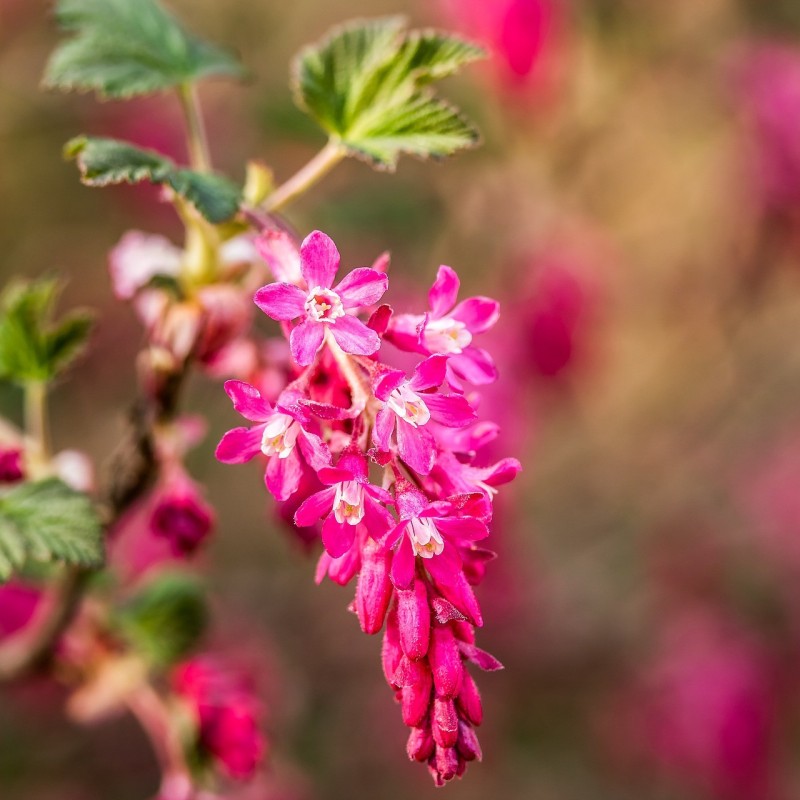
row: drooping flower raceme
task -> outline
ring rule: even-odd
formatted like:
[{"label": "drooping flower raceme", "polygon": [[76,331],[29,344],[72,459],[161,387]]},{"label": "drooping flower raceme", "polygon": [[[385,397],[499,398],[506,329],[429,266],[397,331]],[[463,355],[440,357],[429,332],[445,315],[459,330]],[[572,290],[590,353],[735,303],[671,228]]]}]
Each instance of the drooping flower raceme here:
[{"label": "drooping flower raceme", "polygon": [[[365,634],[384,632],[383,669],[409,730],[408,757],[427,764],[437,786],[463,773],[467,763],[482,756],[474,728],[482,722],[481,698],[467,664],[486,670],[500,669],[499,661],[475,646],[475,629],[484,623],[474,589],[494,554],[482,545],[490,534],[493,500],[499,486],[513,479],[521,467],[513,457],[488,465],[480,450],[496,436],[497,424],[478,419],[472,394],[464,394],[464,382],[482,385],[498,376],[491,357],[472,342],[498,320],[498,304],[489,298],[473,297],[456,304],[460,280],[451,268],[442,266],[430,294],[430,311],[393,317],[390,306],[375,307],[388,287],[385,273],[373,268],[355,269],[334,286],[340,256],[331,239],[317,230],[296,249],[286,234],[269,232],[256,239],[256,245],[279,281],[256,291],[255,304],[283,326],[294,362],[287,371],[287,383],[269,403],[253,384],[229,380],[225,388],[237,411],[252,424],[224,434],[216,453],[224,463],[240,463],[259,456],[266,460],[266,486],[304,532],[318,525],[324,548],[316,573],[344,586],[357,576],[354,610]],[[410,374],[384,361],[383,338],[420,358]]]}]

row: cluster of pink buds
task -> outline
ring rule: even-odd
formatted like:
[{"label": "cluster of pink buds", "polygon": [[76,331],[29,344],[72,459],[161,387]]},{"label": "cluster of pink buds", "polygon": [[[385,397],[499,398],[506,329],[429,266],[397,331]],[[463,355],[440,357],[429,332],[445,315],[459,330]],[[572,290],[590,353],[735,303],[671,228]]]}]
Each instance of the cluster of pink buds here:
[{"label": "cluster of pink buds", "polygon": [[[401,705],[403,721],[410,727],[408,757],[428,764],[437,786],[463,773],[467,762],[481,757],[474,728],[483,720],[480,696],[466,663],[490,670],[501,668],[498,660],[476,647],[474,629],[483,623],[474,590],[494,554],[480,544],[488,536],[496,487],[513,479],[521,467],[514,458],[486,464],[480,450],[497,436],[497,425],[477,419],[475,387],[497,378],[493,359],[473,341],[497,322],[498,303],[480,296],[457,302],[459,279],[452,269],[442,266],[430,293],[430,308],[426,313],[394,315],[389,305],[378,305],[388,286],[384,258],[370,268],[357,268],[335,283],[340,257],[331,238],[316,230],[297,248],[285,234],[265,233],[256,244],[278,280],[255,293],[255,305],[282,326],[293,360],[286,384],[269,401],[255,386],[241,380],[228,381],[225,388],[236,410],[252,424],[226,432],[216,453],[223,463],[242,463],[258,456],[266,461],[265,485],[278,501],[293,509],[297,527],[319,526],[324,548],[316,575],[345,585],[358,575],[355,608],[363,632],[376,635],[384,626],[383,665],[386,678]],[[404,359],[403,351],[417,360],[409,374],[386,361]]]},{"label": "cluster of pink buds", "polygon": [[263,734],[260,729],[261,707],[254,689],[245,677],[208,657],[197,657],[177,667],[173,676],[173,685],[177,695],[183,699],[194,719],[200,755],[211,758],[228,777],[237,780],[246,780],[252,777],[264,756],[266,745]]}]

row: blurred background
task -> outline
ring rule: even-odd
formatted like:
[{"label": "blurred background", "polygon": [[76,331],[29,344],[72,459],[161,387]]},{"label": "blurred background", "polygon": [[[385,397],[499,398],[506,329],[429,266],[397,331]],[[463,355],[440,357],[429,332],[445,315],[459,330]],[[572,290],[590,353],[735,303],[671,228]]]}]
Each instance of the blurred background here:
[{"label": "blurred background", "polygon": [[[800,797],[800,171],[800,4],[792,0],[305,0],[172,0],[171,5],[198,32],[237,49],[253,74],[248,86],[214,82],[201,89],[216,164],[241,180],[245,158],[258,156],[287,178],[323,144],[322,134],[294,107],[288,87],[288,60],[299,47],[347,17],[401,12],[416,24],[446,26],[487,43],[493,57],[447,85],[447,92],[481,125],[484,146],[441,165],[403,160],[395,177],[347,162],[287,214],[301,233],[320,227],[338,241],[345,265],[365,265],[388,248],[395,298],[420,306],[440,262],[459,269],[465,290],[500,298],[504,311],[490,344],[500,362],[502,381],[485,395],[483,410],[505,425],[496,454],[519,456],[525,471],[500,497],[493,546],[500,553],[479,593],[486,621],[478,642],[505,662],[506,671],[478,677],[485,701],[484,763],[442,791],[464,800],[495,796],[518,800],[786,800]],[[218,435],[237,422],[219,385],[199,378],[191,391],[191,408],[210,417],[211,432],[189,462],[219,512],[219,528],[203,565],[214,592],[219,646],[259,650],[272,744],[271,767],[287,798],[398,800],[434,796],[426,771],[405,761],[405,729],[379,669],[380,639],[365,637],[347,608],[353,590],[313,583],[314,555],[273,517],[257,466],[225,469],[211,458]],[[79,132],[121,136],[182,158],[183,131],[177,104],[169,97],[118,104],[38,91],[43,65],[57,38],[49,2],[0,0],[0,270],[2,278],[58,272],[69,279],[63,304],[93,307],[100,317],[91,350],[52,397],[56,447],[80,447],[101,464],[119,435],[121,414],[135,392],[133,362],[142,337],[132,312],[112,300],[105,255],[128,227],[179,237],[178,224],[147,189],[84,189],[60,154],[62,143]],[[58,689],[36,683],[0,693],[0,796],[5,800],[140,800],[157,787],[157,767],[144,736],[128,717],[80,728],[64,718]],[[0,412],[18,423],[20,397],[3,386]]]}]

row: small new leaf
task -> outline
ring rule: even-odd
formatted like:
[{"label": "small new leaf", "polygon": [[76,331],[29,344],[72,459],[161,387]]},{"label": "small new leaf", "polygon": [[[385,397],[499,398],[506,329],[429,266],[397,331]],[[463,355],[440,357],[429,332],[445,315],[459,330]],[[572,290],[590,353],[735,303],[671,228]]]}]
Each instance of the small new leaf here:
[{"label": "small new leaf", "polygon": [[20,384],[49,381],[58,376],[83,349],[93,324],[92,317],[85,311],[74,311],[56,321],[53,320],[53,310],[60,288],[57,281],[48,279],[27,284],[11,283],[0,297],[0,377]]},{"label": "small new leaf", "polygon": [[240,189],[225,177],[214,174],[201,173],[178,167],[172,160],[153,151],[143,150],[125,142],[113,139],[81,136],[69,141],[64,148],[65,158],[76,158],[83,184],[98,187],[123,183],[137,183],[145,181],[170,187],[176,194],[186,199],[209,221],[216,224],[227,221],[237,213],[241,199]]},{"label": "small new leaf", "polygon": [[6,581],[14,571],[23,568],[29,560],[44,562],[60,561],[66,563],[89,567],[99,566],[103,559],[103,552],[100,521],[88,496],[74,490],[58,479],[51,478],[38,482],[25,484],[0,497],[0,583]]},{"label": "small new leaf", "polygon": [[430,84],[456,72],[459,68],[485,55],[482,48],[458,37],[433,31],[407,31],[402,17],[390,17],[357,22],[335,30],[319,44],[304,48],[294,62],[293,87],[297,104],[312,116],[329,134],[333,141],[341,143],[350,154],[364,157],[377,168],[394,170],[400,154],[405,153],[422,158],[441,158],[478,143],[479,135],[474,126],[453,106],[436,96]]},{"label": "small new leaf", "polygon": [[123,99],[164,90],[214,75],[242,77],[245,71],[231,54],[188,32],[178,20],[153,0],[59,0],[56,10],[57,21],[72,37],[60,45],[51,56],[44,77],[45,86],[64,90],[95,91],[103,98]]},{"label": "small new leaf", "polygon": [[208,612],[201,584],[195,577],[183,573],[161,574],[152,581],[117,612],[116,623],[124,638],[153,664],[163,667],[170,666],[186,656],[196,644],[204,632],[208,621]]}]

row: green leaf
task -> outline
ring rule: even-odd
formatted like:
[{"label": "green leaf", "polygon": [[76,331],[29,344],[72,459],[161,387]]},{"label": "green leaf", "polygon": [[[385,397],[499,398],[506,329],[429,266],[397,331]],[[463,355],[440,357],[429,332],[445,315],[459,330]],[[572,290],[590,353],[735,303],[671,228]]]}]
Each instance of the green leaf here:
[{"label": "green leaf", "polygon": [[405,153],[424,158],[441,158],[478,143],[480,134],[457,109],[434,94],[430,84],[457,71],[461,67],[486,55],[481,47],[457,37],[433,31],[406,31],[404,18],[390,17],[356,22],[335,30],[320,43],[303,49],[294,62],[293,87],[297,103],[352,154],[365,157],[377,168],[393,170],[400,154]]},{"label": "green leaf", "polygon": [[188,32],[178,20],[153,0],[59,0],[55,14],[62,28],[72,36],[55,50],[46,66],[44,86],[65,90],[96,91],[101,97],[122,99],[164,90],[214,75],[242,77],[245,71],[231,54]]},{"label": "green leaf", "polygon": [[9,285],[0,297],[0,377],[22,384],[30,382],[45,382],[53,379],[65,369],[83,349],[93,323],[91,316],[85,311],[75,311],[57,321],[53,321],[53,308],[60,290],[59,281],[48,279],[30,283],[15,282]]},{"label": "green leaf", "polygon": [[117,613],[115,619],[120,632],[131,644],[151,662],[162,667],[174,664],[186,655],[196,644],[206,629],[208,618],[208,612],[202,587],[198,579],[188,574],[175,572],[171,574],[161,574],[145,587],[122,608]]},{"label": "green leaf", "polygon": [[64,147],[65,158],[76,158],[83,184],[98,187],[123,183],[137,183],[145,181],[170,187],[174,192],[194,205],[198,212],[211,222],[217,224],[228,220],[238,212],[241,196],[240,189],[225,177],[215,174],[201,173],[178,167],[172,160],[153,151],[144,150],[122,141],[106,138],[79,136],[68,142]]},{"label": "green leaf", "polygon": [[14,570],[19,570],[30,560],[46,562],[57,561],[89,567],[99,566],[103,559],[103,552],[100,521],[88,496],[74,490],[58,479],[51,478],[33,483],[26,483],[0,497],[0,582],[7,580]]}]

